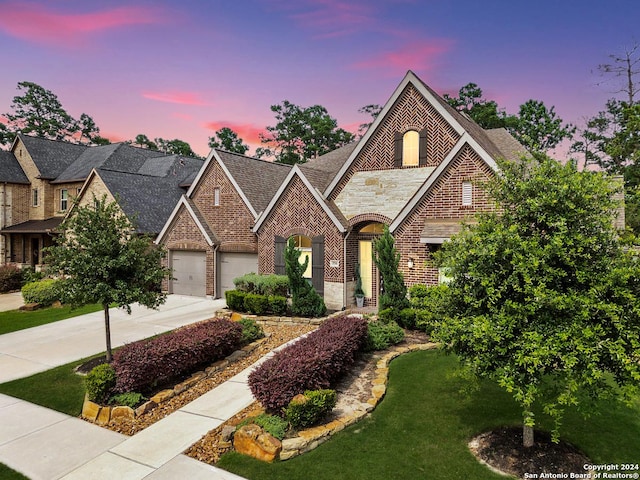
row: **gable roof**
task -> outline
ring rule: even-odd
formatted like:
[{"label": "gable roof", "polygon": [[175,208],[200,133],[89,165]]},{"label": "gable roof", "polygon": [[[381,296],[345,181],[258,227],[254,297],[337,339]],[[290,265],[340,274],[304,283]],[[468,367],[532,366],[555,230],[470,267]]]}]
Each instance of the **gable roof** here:
[{"label": "gable roof", "polygon": [[13,153],[9,151],[0,150],[0,183],[9,183],[28,184],[30,183],[22,168]]},{"label": "gable roof", "polygon": [[164,226],[153,243],[160,244],[168,232],[173,221],[183,207],[191,217],[210,247],[220,243],[212,231],[194,202],[185,195],[183,194]]},{"label": "gable roof", "polygon": [[16,136],[22,141],[30,155],[40,174],[40,178],[50,180],[54,179],[59,175],[81,155],[86,150],[92,148],[84,145],[73,144],[68,142],[52,140],[20,134]]},{"label": "gable roof", "polygon": [[348,222],[333,202],[328,202],[323,198],[321,194],[312,184],[303,172],[300,165],[295,164],[286,178],[282,183],[264,211],[260,215],[253,228],[254,233],[258,231],[275,206],[279,198],[297,175],[327,215],[342,234],[348,230]]}]

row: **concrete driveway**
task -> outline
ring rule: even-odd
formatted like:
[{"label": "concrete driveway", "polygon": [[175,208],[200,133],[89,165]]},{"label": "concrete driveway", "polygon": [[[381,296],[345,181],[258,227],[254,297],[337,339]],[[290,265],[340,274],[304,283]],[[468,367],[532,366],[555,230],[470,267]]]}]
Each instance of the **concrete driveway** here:
[{"label": "concrete driveway", "polygon": [[23,298],[21,292],[15,292],[11,293],[0,294],[0,312],[18,309],[20,307],[24,304]]}]

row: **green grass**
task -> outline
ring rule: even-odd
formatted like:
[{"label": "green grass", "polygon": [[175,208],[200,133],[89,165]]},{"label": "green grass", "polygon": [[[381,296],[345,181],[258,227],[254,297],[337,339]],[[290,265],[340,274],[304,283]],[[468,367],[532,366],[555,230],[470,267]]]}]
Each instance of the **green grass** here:
[{"label": "green grass", "polygon": [[81,412],[85,393],[84,378],[74,372],[74,368],[89,360],[87,358],[64,365],[24,378],[0,384],[0,392],[18,398],[73,416],[78,416]]},{"label": "green grass", "polygon": [[0,464],[0,480],[27,480],[29,478],[15,471],[9,467],[1,463]]},{"label": "green grass", "polygon": [[103,308],[97,304],[93,304],[73,309],[68,306],[57,308],[52,307],[33,311],[24,311],[16,310],[0,312],[0,334],[4,334],[20,330],[38,326],[81,315],[98,311]]},{"label": "green grass", "polygon": [[[509,395],[492,383],[482,382],[479,389],[467,395],[460,392],[466,382],[452,374],[458,367],[457,359],[432,351],[407,354],[392,362],[387,395],[371,416],[339,433],[326,443],[311,452],[287,461],[268,464],[234,453],[226,454],[217,465],[249,479],[286,479],[291,480],[313,478],[349,480],[379,478],[410,479],[420,478],[458,480],[464,478],[483,480],[505,479],[478,463],[467,448],[468,440],[478,433],[503,425],[520,424],[520,411]],[[640,403],[631,408],[612,401],[602,401],[599,406],[602,414],[586,420],[572,411],[566,415],[561,432],[562,437],[584,450],[596,464],[637,462],[640,449]],[[542,429],[549,429],[551,424],[540,419]]]}]

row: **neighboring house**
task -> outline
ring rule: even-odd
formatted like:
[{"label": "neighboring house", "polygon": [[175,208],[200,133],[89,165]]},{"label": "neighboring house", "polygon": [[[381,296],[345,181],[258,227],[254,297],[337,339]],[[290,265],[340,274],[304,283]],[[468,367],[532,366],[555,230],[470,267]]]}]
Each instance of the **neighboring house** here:
[{"label": "neighboring house", "polygon": [[[96,176],[101,176],[100,194],[107,193],[110,200],[117,195],[127,216],[137,216],[141,231],[155,235],[160,231],[173,207],[202,165],[202,160],[173,156],[120,143],[101,146],[86,146],[18,134],[9,152],[0,151],[0,198],[2,210],[0,214],[0,264],[10,263],[37,267],[43,263],[43,248],[52,245],[56,229],[71,209],[73,200],[79,197],[92,198]],[[91,181],[85,185],[89,176]]]},{"label": "neighboring house", "polygon": [[[175,280],[168,285],[169,291],[202,295],[220,296],[231,286],[230,279],[248,271],[263,273],[284,273],[284,248],[289,237],[310,261],[306,275],[331,309],[340,309],[352,305],[356,264],[360,264],[367,305],[377,305],[380,288],[378,271],[372,261],[372,242],[388,224],[400,255],[400,268],[408,285],[439,282],[439,272],[430,261],[431,255],[452,235],[460,231],[461,222],[472,220],[475,213],[494,208],[478,184],[495,174],[497,158],[518,159],[525,149],[504,129],[484,130],[469,118],[459,113],[412,73],[408,72],[365,135],[358,142],[292,168],[217,151],[213,151],[188,194],[182,198],[156,241],[169,249]],[[243,257],[228,255],[232,251],[244,253]],[[187,282],[190,287],[179,290]]]},{"label": "neighboring house", "polygon": [[252,229],[257,218],[267,205],[290,170],[290,166],[256,159],[234,153],[213,149],[187,193],[181,198],[156,241],[168,249],[168,264],[173,270],[173,278],[164,285],[170,293],[220,297],[227,290],[234,288],[233,279],[241,274],[258,271],[258,251],[257,238]]}]

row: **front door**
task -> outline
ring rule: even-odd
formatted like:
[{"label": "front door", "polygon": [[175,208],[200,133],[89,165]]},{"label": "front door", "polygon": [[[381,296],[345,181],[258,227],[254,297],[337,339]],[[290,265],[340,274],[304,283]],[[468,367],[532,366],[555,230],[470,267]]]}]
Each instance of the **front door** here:
[{"label": "front door", "polygon": [[359,257],[360,271],[362,283],[362,286],[366,299],[374,299],[373,290],[373,271],[372,248],[372,240],[359,240]]}]

